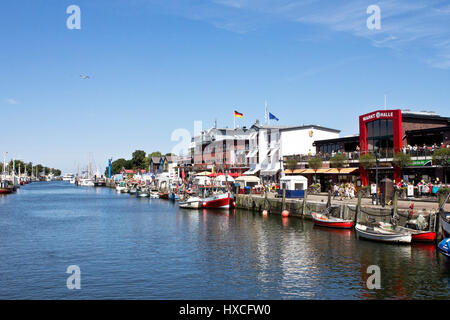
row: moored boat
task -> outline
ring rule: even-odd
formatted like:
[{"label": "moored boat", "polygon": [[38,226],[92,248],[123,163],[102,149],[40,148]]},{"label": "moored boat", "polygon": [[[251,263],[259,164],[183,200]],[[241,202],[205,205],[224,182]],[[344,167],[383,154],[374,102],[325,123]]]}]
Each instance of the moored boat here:
[{"label": "moored boat", "polygon": [[450,213],[442,210],[439,215],[440,222],[442,231],[444,238],[450,238]]},{"label": "moored boat", "polygon": [[380,228],[385,230],[392,231],[403,232],[411,235],[412,237],[411,241],[414,242],[434,242],[436,239],[436,232],[432,231],[420,230],[411,228],[411,225],[406,224],[408,225],[406,227],[398,226],[393,226],[392,224],[381,222],[379,222],[379,224]]},{"label": "moored boat", "polygon": [[440,252],[444,255],[448,257],[450,257],[450,238],[445,238],[438,244],[438,248]]},{"label": "moored boat", "polygon": [[202,199],[202,208],[219,209],[225,208],[225,209],[229,208],[233,208],[235,207],[234,196],[229,192],[225,192],[227,193],[224,193],[213,195],[209,197],[205,198]]},{"label": "moored boat", "polygon": [[391,231],[376,227],[372,226],[368,226],[357,223],[355,227],[358,237],[369,240],[385,242],[392,243],[411,243],[412,239],[412,235],[404,232]]},{"label": "moored boat", "polygon": [[315,225],[326,227],[335,228],[346,229],[350,229],[352,228],[354,224],[353,220],[346,220],[334,217],[328,216],[327,215],[313,212],[312,215],[313,221]]},{"label": "moored boat", "polygon": [[4,180],[0,181],[0,194],[10,194],[16,191],[16,187],[11,183],[7,180]]},{"label": "moored boat", "polygon": [[199,197],[191,197],[187,199],[188,200],[178,202],[178,204],[180,208],[191,209],[195,209],[202,208],[203,206],[203,200]]}]

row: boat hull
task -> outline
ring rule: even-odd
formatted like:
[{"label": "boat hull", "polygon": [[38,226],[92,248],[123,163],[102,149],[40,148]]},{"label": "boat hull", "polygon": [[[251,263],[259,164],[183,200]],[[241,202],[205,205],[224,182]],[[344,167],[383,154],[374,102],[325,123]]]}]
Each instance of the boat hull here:
[{"label": "boat hull", "polygon": [[[394,243],[404,243],[406,244],[411,243],[413,237],[409,234],[397,233],[391,232],[371,231],[365,226],[357,224],[355,227],[358,237],[369,240],[381,242]],[[380,228],[376,230],[381,230]]]},{"label": "boat hull", "polygon": [[208,198],[204,199],[202,204],[202,208],[217,209],[230,209],[235,207],[234,198],[228,194],[223,194],[225,195],[221,195]]},{"label": "boat hull", "polygon": [[439,252],[446,256],[446,257],[450,257],[450,238],[447,238],[443,240],[438,244],[438,248]]},{"label": "boat hull", "polygon": [[325,219],[324,216],[316,213],[312,213],[312,216],[314,224],[318,226],[333,228],[344,229],[349,229],[353,228],[354,224],[354,222],[350,220],[336,219],[338,218]]},{"label": "boat hull", "polygon": [[11,188],[0,188],[0,194],[10,194],[14,192],[15,191]]}]

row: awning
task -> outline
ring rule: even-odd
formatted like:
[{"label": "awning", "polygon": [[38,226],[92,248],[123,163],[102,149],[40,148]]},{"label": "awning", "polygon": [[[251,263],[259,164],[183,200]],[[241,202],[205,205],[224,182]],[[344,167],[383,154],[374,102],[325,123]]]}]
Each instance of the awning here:
[{"label": "awning", "polygon": [[260,164],[257,164],[255,167],[255,168],[249,170],[243,173],[245,175],[253,175],[257,174],[260,170],[261,167]]},{"label": "awning", "polygon": [[278,162],[276,162],[274,163],[266,169],[265,170],[261,170],[261,175],[267,176],[271,176],[277,174],[281,169],[280,163]]},{"label": "awning", "polygon": [[298,174],[302,173],[307,169],[297,169],[293,170],[287,169],[283,172],[286,174]]},{"label": "awning", "polygon": [[318,174],[322,173],[326,173],[331,169],[318,169],[317,172],[313,169],[306,169],[302,172],[300,173],[307,174],[314,174],[318,173]]},{"label": "awning", "polygon": [[279,147],[273,147],[275,148],[271,148],[268,154],[268,157],[272,157],[274,153],[276,153],[279,149]]},{"label": "awning", "polygon": [[339,170],[335,168],[333,168],[326,172],[328,174],[349,174],[354,172],[358,170],[358,168],[343,168]]}]

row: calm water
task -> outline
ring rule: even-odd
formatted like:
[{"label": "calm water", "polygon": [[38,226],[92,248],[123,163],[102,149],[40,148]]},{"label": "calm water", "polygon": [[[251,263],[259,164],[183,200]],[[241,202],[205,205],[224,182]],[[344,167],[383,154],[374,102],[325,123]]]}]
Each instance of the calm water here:
[{"label": "calm water", "polygon": [[[81,188],[62,182],[47,183],[43,182],[24,186],[14,195],[0,197],[0,299],[373,299],[450,299],[450,262],[431,245],[402,246],[374,243],[356,239],[353,232],[316,228],[311,222],[293,218],[283,219],[278,216],[263,217],[243,210],[231,213],[212,211],[184,211],[165,200],[140,199],[105,188]],[[368,265],[378,265],[381,269],[381,290],[366,290],[367,270]],[[78,265],[81,270],[81,290],[68,290],[66,286],[68,265]]]}]

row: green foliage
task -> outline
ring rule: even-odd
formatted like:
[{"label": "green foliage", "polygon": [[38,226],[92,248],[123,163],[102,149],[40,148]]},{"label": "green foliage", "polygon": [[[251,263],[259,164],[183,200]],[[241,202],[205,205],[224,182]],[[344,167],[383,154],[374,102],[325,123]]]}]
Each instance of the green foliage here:
[{"label": "green foliage", "polygon": [[308,164],[309,168],[310,168],[316,171],[321,168],[323,164],[323,160],[321,158],[317,157],[316,157],[309,160],[308,159]]},{"label": "green foliage", "polygon": [[287,169],[291,170],[295,170],[297,167],[297,160],[293,159],[289,159],[286,164],[287,168]]},{"label": "green foliage", "polygon": [[401,169],[403,169],[407,167],[412,165],[413,162],[410,155],[400,152],[394,156],[393,161],[394,165],[395,165]]},{"label": "green foliage", "polygon": [[361,167],[366,170],[375,166],[376,164],[376,158],[373,154],[369,153],[367,153],[363,155],[362,154],[359,160],[360,167]]},{"label": "green foliage", "polygon": [[441,148],[433,152],[432,159],[433,163],[436,165],[447,168],[450,166],[450,148]]},{"label": "green foliage", "polygon": [[330,163],[331,167],[336,168],[339,170],[343,168],[344,168],[347,163],[348,159],[347,158],[344,154],[337,154],[330,159]]},{"label": "green foliage", "polygon": [[132,167],[132,169],[144,169],[144,164],[146,156],[146,153],[142,150],[135,150],[137,151],[133,152],[131,161]]}]

